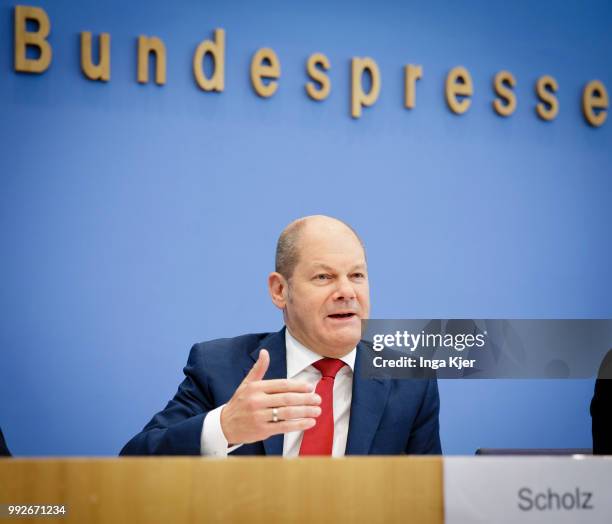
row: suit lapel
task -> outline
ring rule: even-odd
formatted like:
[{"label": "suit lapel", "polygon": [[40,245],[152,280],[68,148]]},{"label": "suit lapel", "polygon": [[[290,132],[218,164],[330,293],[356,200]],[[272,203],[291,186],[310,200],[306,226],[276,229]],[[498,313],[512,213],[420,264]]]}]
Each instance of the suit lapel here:
[{"label": "suit lapel", "polygon": [[[244,370],[246,375],[258,357],[260,349],[267,349],[270,355],[270,365],[264,377],[265,380],[272,379],[287,379],[286,353],[285,336],[285,327],[281,331],[272,334],[265,338],[259,345],[250,355],[252,362],[250,366]],[[282,455],[284,438],[282,434],[271,436],[262,442],[267,455]]]},{"label": "suit lapel", "polygon": [[388,398],[390,382],[386,380],[367,378],[363,377],[361,371],[367,365],[361,362],[370,357],[367,345],[360,343],[357,348],[357,354],[353,379],[352,400],[346,450],[346,455],[363,455],[368,454]]},{"label": "suit lapel", "polygon": [[[361,369],[368,368],[361,362],[371,357],[370,352],[364,344],[360,343],[357,348],[357,354],[353,379],[352,400],[346,450],[346,455],[363,455],[368,454],[388,398],[390,384],[388,380],[375,379],[362,377]],[[266,337],[250,355],[251,361],[250,365],[243,370],[246,375],[258,357],[260,349],[267,349],[270,355],[270,365],[264,379],[283,379],[287,377],[285,334],[285,327],[281,330]],[[263,442],[266,455],[282,455],[283,449],[283,434],[271,436]]]}]

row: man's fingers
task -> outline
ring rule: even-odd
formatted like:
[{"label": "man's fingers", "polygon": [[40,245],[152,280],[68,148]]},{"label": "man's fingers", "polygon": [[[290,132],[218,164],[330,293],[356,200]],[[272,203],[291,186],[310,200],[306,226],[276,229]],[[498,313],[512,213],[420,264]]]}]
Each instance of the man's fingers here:
[{"label": "man's fingers", "polygon": [[271,380],[262,380],[257,385],[258,390],[269,394],[276,393],[294,392],[297,393],[308,393],[312,392],[312,386],[305,382],[292,379],[273,379]]},{"label": "man's fingers", "polygon": [[[278,416],[279,420],[284,421],[306,418],[315,418],[321,415],[321,408],[317,406],[291,406],[289,407],[285,407],[277,408]],[[268,408],[267,420],[272,419],[272,410]]]},{"label": "man's fingers", "polygon": [[268,351],[265,349],[261,349],[257,360],[243,381],[243,383],[247,383],[257,381],[261,381],[266,373],[269,366],[270,359]]},{"label": "man's fingers", "polygon": [[316,423],[316,419],[312,418],[302,418],[304,419],[288,420],[280,421],[275,423],[271,421],[268,425],[269,435],[272,435],[297,431],[304,431],[313,427]]},{"label": "man's fingers", "polygon": [[317,406],[321,404],[321,398],[318,394],[312,393],[295,393],[292,392],[288,393],[279,393],[262,395],[262,407],[270,408],[277,407],[277,408],[285,406]]}]

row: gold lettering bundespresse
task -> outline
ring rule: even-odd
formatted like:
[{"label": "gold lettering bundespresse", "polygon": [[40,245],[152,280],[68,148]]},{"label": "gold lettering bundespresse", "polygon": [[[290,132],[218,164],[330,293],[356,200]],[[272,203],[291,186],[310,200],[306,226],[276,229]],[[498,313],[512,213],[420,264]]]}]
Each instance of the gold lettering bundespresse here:
[{"label": "gold lettering bundespresse", "polygon": [[[42,74],[52,65],[53,52],[49,38],[51,34],[51,21],[44,8],[18,5],[14,10],[14,70],[21,73]],[[218,28],[213,31],[213,39],[199,42],[193,54],[193,75],[196,86],[204,92],[223,92],[225,87],[225,60],[226,34],[224,29]],[[382,91],[382,75],[376,61],[370,57],[353,57],[350,61],[349,115],[355,119],[361,118],[365,109],[374,106]],[[84,77],[90,81],[109,82],[111,77],[111,36],[108,32],[96,35],[84,30],[81,34],[81,69]],[[136,40],[137,68],[136,77],[137,83],[165,86],[167,61],[165,44],[160,37],[140,35]],[[250,65],[251,87],[260,98],[271,98],[280,86],[281,60],[272,48],[261,48],[253,54]],[[455,66],[447,73],[445,81],[445,98],[449,110],[458,116],[469,111],[475,90],[469,70],[462,66]],[[303,86],[310,99],[317,102],[323,102],[331,93],[331,81],[328,74],[333,65],[325,54],[316,51],[306,59],[305,72],[309,80]],[[609,102],[606,86],[598,79],[587,81],[582,91],[581,104],[585,122],[592,127],[601,127],[606,121]],[[557,94],[561,87],[552,75],[542,75],[535,81],[534,92],[537,103],[533,106],[534,114],[544,121],[554,121],[561,111]],[[501,70],[492,77],[493,100],[491,105],[494,112],[502,118],[512,116],[519,101],[514,90],[518,81],[510,71]],[[409,64],[404,66],[403,106],[405,110],[412,111],[417,107],[417,82],[426,76],[423,65]],[[212,72],[208,78],[201,65],[207,55],[213,61]],[[98,41],[98,57],[92,54],[92,42]],[[35,50],[34,57],[28,57],[28,48]],[[33,22],[37,29],[28,28],[28,22]],[[153,63],[150,75],[149,62]]]}]

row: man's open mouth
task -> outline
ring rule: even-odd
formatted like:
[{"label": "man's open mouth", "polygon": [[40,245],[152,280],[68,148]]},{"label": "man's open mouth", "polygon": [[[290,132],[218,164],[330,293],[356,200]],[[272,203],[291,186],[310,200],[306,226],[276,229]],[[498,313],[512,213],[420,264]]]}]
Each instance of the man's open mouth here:
[{"label": "man's open mouth", "polygon": [[341,318],[349,318],[355,316],[355,313],[340,313],[336,314],[332,314],[328,317],[340,319]]}]

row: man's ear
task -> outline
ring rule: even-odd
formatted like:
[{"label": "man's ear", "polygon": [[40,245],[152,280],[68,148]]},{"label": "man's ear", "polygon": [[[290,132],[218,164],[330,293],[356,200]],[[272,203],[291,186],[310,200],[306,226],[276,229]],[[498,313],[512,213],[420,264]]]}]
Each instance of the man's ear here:
[{"label": "man's ear", "polygon": [[272,272],[268,278],[268,286],[270,295],[273,303],[280,309],[284,309],[287,303],[288,283],[284,276],[277,272]]}]

